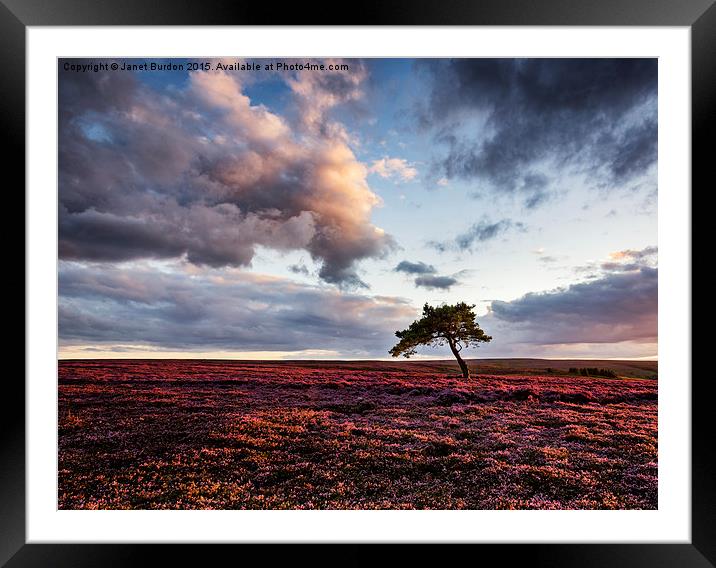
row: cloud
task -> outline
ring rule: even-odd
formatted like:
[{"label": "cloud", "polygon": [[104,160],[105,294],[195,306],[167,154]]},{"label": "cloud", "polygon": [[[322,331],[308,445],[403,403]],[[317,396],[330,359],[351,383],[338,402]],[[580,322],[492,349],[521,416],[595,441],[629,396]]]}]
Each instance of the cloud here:
[{"label": "cloud", "polygon": [[[329,80],[325,74],[304,74],[288,80],[289,88],[304,111],[296,124],[261,105],[253,104],[244,91],[240,75],[221,72],[191,72],[184,86],[160,90],[125,73],[72,74],[59,71],[59,250],[61,259],[100,261],[183,258],[198,266],[249,266],[258,245],[278,250],[306,250],[320,265],[319,276],[327,282],[345,286],[364,286],[355,268],[362,259],[382,257],[395,246],[393,238],[370,222],[371,212],[381,201],[367,184],[368,169],[353,155],[345,129],[326,114],[333,106],[357,98],[365,72],[361,67],[355,74],[339,74]],[[307,114],[309,100],[314,101],[313,114]]]},{"label": "cloud", "polygon": [[530,293],[512,301],[492,301],[488,316],[482,319],[493,327],[496,340],[501,335],[512,343],[547,344],[608,343],[631,342],[657,342],[658,268],[642,267],[635,271],[610,273],[597,279],[542,293]]},{"label": "cloud", "polygon": [[548,190],[549,180],[544,174],[538,173],[528,173],[523,178],[521,190],[526,196],[524,204],[527,209],[534,209],[543,204],[551,197]]},{"label": "cloud", "polygon": [[658,327],[658,288],[657,247],[649,246],[639,250],[628,249],[610,254],[610,260],[585,265],[577,272],[588,272],[588,281],[573,284],[567,287],[539,293],[530,293],[510,302],[493,301],[485,321],[505,343],[503,353],[535,353],[535,346],[550,347],[544,352],[556,356],[569,356],[575,353],[591,352],[595,356],[614,356],[621,352],[627,356],[656,354]]},{"label": "cloud", "polygon": [[537,207],[550,196],[548,172],[577,171],[600,186],[620,187],[653,172],[657,157],[657,59],[593,59],[573,58],[569,59],[479,59],[423,60],[418,63],[430,79],[431,89],[427,102],[417,110],[420,124],[434,133],[435,140],[446,149],[433,166],[436,177],[477,181],[499,193],[520,194],[528,208]]},{"label": "cloud", "polygon": [[[368,71],[364,63],[358,60],[325,59],[315,62],[334,66],[334,71],[321,73],[307,71],[288,78],[287,83],[298,102],[298,117],[303,127],[310,131],[328,134],[332,131],[342,131],[342,127],[338,124],[329,120],[329,111],[337,106],[354,104],[363,99],[365,95],[364,84],[368,76]],[[348,64],[348,69],[341,68],[342,64]]]},{"label": "cloud", "polygon": [[538,258],[538,261],[547,264],[555,263],[559,260],[557,257],[549,255],[543,255]]},{"label": "cloud", "polygon": [[533,249],[531,252],[537,256],[537,261],[542,264],[551,268],[552,269],[564,268],[555,266],[558,263],[568,258],[567,256],[563,255],[556,255],[546,254],[544,247],[538,247],[537,249]]},{"label": "cloud", "polygon": [[383,355],[388,344],[394,339],[393,333],[418,313],[407,301],[397,298],[341,292],[332,287],[303,284],[284,279],[258,275],[235,269],[205,270],[193,273],[173,271],[169,262],[162,270],[143,261],[132,266],[94,265],[65,261],[60,264],[59,334],[62,347],[89,345],[97,346],[126,345],[149,346],[158,349],[221,351],[299,351],[314,349],[337,351],[345,355]]},{"label": "cloud", "polygon": [[428,275],[424,275],[415,278],[415,283],[416,287],[421,287],[429,289],[440,289],[447,290],[459,283],[456,278],[449,276]]},{"label": "cloud", "polygon": [[394,271],[399,272],[403,272],[407,274],[434,274],[436,271],[435,267],[427,264],[421,261],[415,263],[406,260],[402,260],[394,269]]},{"label": "cloud", "polygon": [[294,264],[288,266],[288,270],[295,274],[303,275],[307,277],[310,273],[308,269],[305,265],[301,264]]},{"label": "cloud", "polygon": [[427,244],[441,252],[445,252],[449,250],[468,251],[474,250],[476,245],[492,240],[512,229],[525,230],[525,225],[520,222],[515,222],[509,219],[505,219],[495,222],[485,219],[473,224],[464,232],[457,235],[454,239],[447,241],[431,241]]},{"label": "cloud", "polygon": [[401,272],[411,275],[417,275],[414,279],[415,286],[430,289],[437,289],[448,290],[459,282],[455,275],[451,276],[443,276],[436,274],[437,270],[433,265],[429,265],[421,261],[417,262],[412,262],[404,260],[399,263],[394,269],[395,272]]},{"label": "cloud", "polygon": [[408,163],[405,159],[397,158],[389,158],[385,157],[374,161],[369,169],[369,172],[376,174],[383,178],[396,178],[400,181],[406,182],[414,179],[418,174],[417,169]]},{"label": "cloud", "polygon": [[649,246],[639,250],[628,249],[611,253],[609,256],[612,260],[635,260],[640,261],[652,258],[658,253],[658,248],[655,246]]},{"label": "cloud", "polygon": [[626,272],[631,272],[639,270],[644,267],[655,268],[658,264],[658,248],[655,246],[648,246],[639,250],[628,249],[614,252],[609,254],[609,259],[597,262],[591,262],[587,264],[575,267],[574,270],[577,274],[584,273],[589,273],[590,277],[595,278],[603,273]]}]

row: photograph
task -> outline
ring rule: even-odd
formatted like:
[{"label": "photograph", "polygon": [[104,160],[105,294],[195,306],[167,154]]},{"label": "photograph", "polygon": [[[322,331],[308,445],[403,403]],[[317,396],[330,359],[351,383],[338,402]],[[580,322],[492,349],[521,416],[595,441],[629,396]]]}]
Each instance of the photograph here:
[{"label": "photograph", "polygon": [[659,510],[658,187],[658,57],[261,58],[229,56],[201,58],[57,58],[57,509],[366,510]]}]

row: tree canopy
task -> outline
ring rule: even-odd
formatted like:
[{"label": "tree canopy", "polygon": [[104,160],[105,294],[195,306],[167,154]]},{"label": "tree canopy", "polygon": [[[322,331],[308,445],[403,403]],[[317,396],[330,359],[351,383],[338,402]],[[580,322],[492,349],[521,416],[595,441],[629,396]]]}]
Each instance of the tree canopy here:
[{"label": "tree canopy", "polygon": [[474,306],[461,302],[454,305],[445,305],[433,307],[426,303],[423,308],[423,313],[421,319],[415,321],[406,329],[395,333],[400,340],[389,352],[394,358],[402,355],[407,358],[417,353],[417,347],[423,345],[436,347],[447,344],[458,361],[464,376],[469,378],[469,370],[459,354],[463,348],[476,347],[481,343],[491,341],[492,337],[485,334],[475,320]]}]

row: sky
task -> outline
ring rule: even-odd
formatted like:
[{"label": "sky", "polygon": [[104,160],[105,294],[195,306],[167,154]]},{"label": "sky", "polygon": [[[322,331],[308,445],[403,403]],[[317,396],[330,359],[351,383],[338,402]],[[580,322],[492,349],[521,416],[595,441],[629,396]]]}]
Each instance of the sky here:
[{"label": "sky", "polygon": [[[470,357],[657,358],[657,59],[365,59],[288,60],[227,58],[210,60],[59,60],[59,269],[59,354],[60,358],[149,357],[195,357],[271,359],[384,359],[396,341],[395,334],[419,316],[423,306],[464,301],[474,305],[478,323],[494,340],[464,354]],[[449,351],[425,347],[417,357],[449,358]],[[93,68],[98,62],[117,64],[118,70]],[[151,63],[174,68],[151,70]]]}]

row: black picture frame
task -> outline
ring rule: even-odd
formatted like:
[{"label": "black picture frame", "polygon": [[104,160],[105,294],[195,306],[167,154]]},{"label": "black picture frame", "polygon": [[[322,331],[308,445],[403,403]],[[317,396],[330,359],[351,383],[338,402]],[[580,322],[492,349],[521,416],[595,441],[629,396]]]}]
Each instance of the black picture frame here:
[{"label": "black picture frame", "polygon": [[[687,26],[691,28],[692,72],[692,188],[684,188],[685,196],[700,184],[705,192],[706,176],[712,161],[710,139],[716,130],[716,5],[713,0],[492,0],[470,2],[466,0],[364,1],[347,22],[335,4],[299,4],[247,3],[225,0],[123,0],[53,0],[0,0],[0,99],[2,106],[2,130],[6,143],[4,172],[8,189],[25,186],[25,42],[27,26],[104,25],[481,25],[648,26]],[[233,555],[225,545],[179,545],[25,544],[25,451],[24,386],[15,374],[5,376],[5,403],[0,419],[0,564],[13,568],[24,566],[130,566],[156,562],[159,557],[163,564],[223,561],[238,562],[247,557]],[[684,377],[684,385],[692,384],[692,539],[690,544],[491,544],[489,552],[516,565],[543,566],[716,567],[716,468],[713,457],[714,426],[708,375]],[[363,565],[386,557],[385,546],[354,544],[316,548],[317,545],[275,545],[270,552],[261,552],[263,561],[307,562],[336,565]],[[401,563],[429,560],[438,553],[443,563],[450,558],[454,549],[401,546]],[[487,550],[474,551],[476,561],[484,561]]]}]

